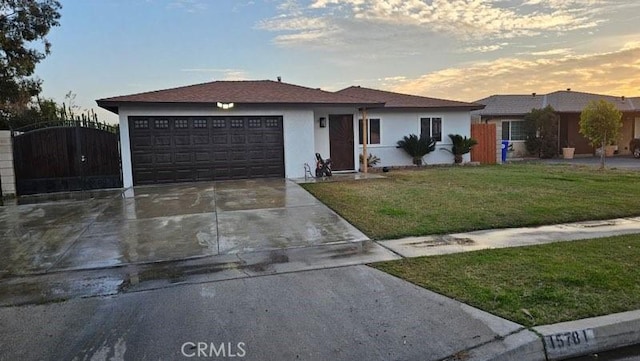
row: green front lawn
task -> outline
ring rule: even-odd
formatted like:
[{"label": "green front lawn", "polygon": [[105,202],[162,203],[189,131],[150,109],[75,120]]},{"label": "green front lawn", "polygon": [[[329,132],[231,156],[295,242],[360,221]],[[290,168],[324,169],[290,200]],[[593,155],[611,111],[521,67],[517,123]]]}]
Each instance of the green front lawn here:
[{"label": "green front lawn", "polygon": [[440,256],[415,258],[374,264],[374,267],[416,284],[499,316],[527,326],[548,324],[632,310],[640,309],[640,234],[591,240],[556,243],[536,246],[489,250]]},{"label": "green front lawn", "polygon": [[640,215],[640,172],[613,170],[598,171],[592,168],[557,165],[517,164],[513,165],[470,167],[438,167],[415,171],[394,171],[384,174],[388,179],[305,184],[306,189],[373,239],[387,239],[432,234],[442,234],[483,229],[529,226]]}]

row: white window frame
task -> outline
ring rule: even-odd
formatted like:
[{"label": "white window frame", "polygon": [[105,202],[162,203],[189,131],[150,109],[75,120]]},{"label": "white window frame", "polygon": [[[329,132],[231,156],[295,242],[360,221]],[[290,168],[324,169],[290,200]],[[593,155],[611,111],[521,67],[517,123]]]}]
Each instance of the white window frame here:
[{"label": "white window frame", "polygon": [[[503,119],[505,120],[501,120],[501,126],[503,130],[504,128],[504,123],[507,122],[509,123],[509,139],[501,139],[502,140],[506,140],[510,142],[525,142],[525,139],[519,140],[513,140],[512,137],[512,132],[513,126],[512,128],[512,123],[519,123],[523,124],[526,120],[514,119]],[[502,134],[501,133],[501,138],[502,138]],[[500,132],[503,133],[503,131]]]},{"label": "white window frame", "polygon": [[439,119],[440,121],[440,139],[435,141],[438,143],[443,143],[443,131],[444,117],[440,115],[434,115],[430,116],[419,116],[418,119],[418,135],[421,136],[422,134],[422,120],[425,119],[429,119],[429,137],[433,137],[433,120],[435,119]]}]

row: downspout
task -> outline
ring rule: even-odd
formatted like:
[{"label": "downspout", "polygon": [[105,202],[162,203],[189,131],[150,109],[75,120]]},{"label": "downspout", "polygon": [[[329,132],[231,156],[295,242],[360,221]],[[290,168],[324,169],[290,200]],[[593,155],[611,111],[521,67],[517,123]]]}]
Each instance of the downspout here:
[{"label": "downspout", "polygon": [[362,157],[363,155],[363,171],[365,174],[368,173],[368,165],[367,150],[368,136],[367,138],[368,132],[367,110],[366,108],[362,108],[362,120],[363,124],[362,128],[363,150]]}]

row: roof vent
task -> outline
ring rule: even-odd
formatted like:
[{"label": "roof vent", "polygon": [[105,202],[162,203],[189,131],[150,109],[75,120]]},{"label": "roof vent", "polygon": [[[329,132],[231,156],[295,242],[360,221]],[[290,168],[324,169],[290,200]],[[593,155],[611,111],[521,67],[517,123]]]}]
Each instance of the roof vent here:
[{"label": "roof vent", "polygon": [[281,76],[277,76],[277,81],[279,82],[283,81],[282,80]]}]

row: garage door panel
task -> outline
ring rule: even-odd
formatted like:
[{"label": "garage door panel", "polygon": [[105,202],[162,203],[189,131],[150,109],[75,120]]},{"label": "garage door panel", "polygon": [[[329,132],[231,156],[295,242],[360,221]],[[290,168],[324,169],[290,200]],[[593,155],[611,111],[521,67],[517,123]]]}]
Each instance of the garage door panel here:
[{"label": "garage door panel", "polygon": [[186,134],[188,135],[174,136],[173,137],[175,146],[187,146],[191,144],[191,139],[190,135]]},{"label": "garage door panel", "polygon": [[235,145],[236,144],[243,144],[247,143],[247,139],[246,135],[242,134],[234,134],[231,136],[231,140],[230,143]]},{"label": "garage door panel", "polygon": [[153,163],[153,155],[148,153],[137,153],[133,154],[133,162],[139,165],[152,165]]},{"label": "garage door panel", "polygon": [[282,129],[282,117],[249,116],[251,117],[129,117],[131,148],[134,178],[134,184],[145,184],[202,180],[213,180],[284,176],[284,147]]},{"label": "garage door panel", "polygon": [[214,134],[211,138],[211,142],[214,144],[225,145],[229,143],[229,135],[225,134]]},{"label": "garage door panel", "polygon": [[211,141],[209,137],[209,135],[194,135],[192,138],[192,143],[194,146],[209,145]]},{"label": "garage door panel", "polygon": [[189,168],[185,168],[187,169],[177,169],[175,173],[175,180],[178,182],[195,181],[196,179],[193,169]]},{"label": "garage door panel", "polygon": [[153,147],[153,138],[149,135],[145,136],[137,136],[131,140],[138,145],[136,146],[140,149],[145,148],[149,148]]},{"label": "garage door panel", "polygon": [[155,156],[154,163],[158,165],[162,165],[171,164],[172,162],[172,154],[156,154]]},{"label": "garage door panel", "polygon": [[175,153],[175,163],[178,164],[182,163],[191,164],[193,163],[193,158],[192,153],[181,152],[179,153]]},{"label": "garage door panel", "polygon": [[153,142],[155,146],[171,146],[171,136],[167,134],[168,135],[155,135],[154,138],[154,142]]},{"label": "garage door panel", "polygon": [[209,162],[212,158],[212,157],[209,152],[197,151],[194,154],[195,158],[195,162],[201,163],[204,162]]}]

